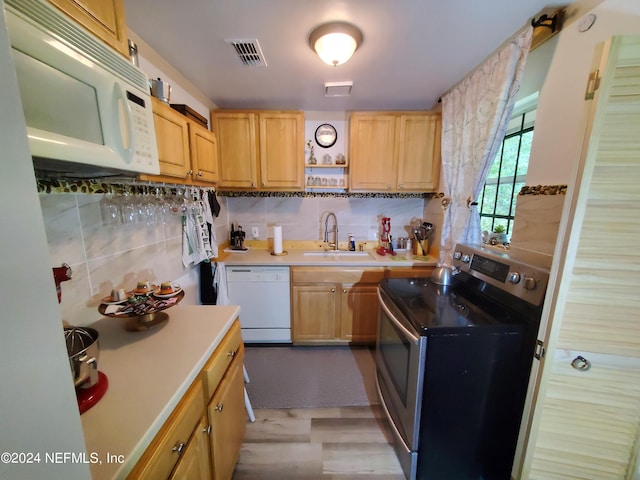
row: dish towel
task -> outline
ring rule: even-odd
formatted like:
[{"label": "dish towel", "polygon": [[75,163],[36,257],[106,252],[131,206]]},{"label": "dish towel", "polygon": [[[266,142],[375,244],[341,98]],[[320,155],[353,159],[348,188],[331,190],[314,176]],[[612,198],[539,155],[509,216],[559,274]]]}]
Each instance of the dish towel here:
[{"label": "dish towel", "polygon": [[192,264],[197,264],[203,261],[207,261],[214,256],[209,240],[209,236],[207,224],[204,215],[203,201],[193,201],[187,208],[182,217],[183,229],[183,263],[186,268]]},{"label": "dish towel", "polygon": [[217,305],[229,305],[228,289],[227,282],[227,277],[225,265],[222,261],[221,263],[216,263],[216,269],[214,274],[213,283],[216,287],[217,291]]}]

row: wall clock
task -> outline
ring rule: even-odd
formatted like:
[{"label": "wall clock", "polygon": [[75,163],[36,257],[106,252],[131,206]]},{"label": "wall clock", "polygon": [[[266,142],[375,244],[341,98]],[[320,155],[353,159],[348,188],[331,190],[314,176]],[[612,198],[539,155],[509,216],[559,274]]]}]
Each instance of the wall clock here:
[{"label": "wall clock", "polygon": [[318,126],[315,132],[315,140],[318,145],[323,148],[328,148],[332,146],[336,143],[337,139],[337,132],[334,126],[330,124],[326,123]]}]

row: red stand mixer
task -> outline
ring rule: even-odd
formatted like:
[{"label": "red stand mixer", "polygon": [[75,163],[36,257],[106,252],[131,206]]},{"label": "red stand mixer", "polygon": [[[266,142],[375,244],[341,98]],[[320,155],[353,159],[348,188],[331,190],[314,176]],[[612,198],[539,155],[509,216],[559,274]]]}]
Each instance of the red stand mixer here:
[{"label": "red stand mixer", "polygon": [[[99,371],[97,365],[99,354],[98,332],[94,329],[81,327],[65,326],[64,331],[70,366],[75,385],[80,414],[84,413],[99,401],[104,395],[108,387],[108,380],[105,374]],[[53,274],[59,302],[61,304],[61,283],[72,279],[72,272],[70,266],[62,263],[62,267],[53,267]]]},{"label": "red stand mixer", "polygon": [[396,255],[396,252],[393,251],[392,242],[392,236],[390,233],[390,217],[381,217],[381,225],[380,246],[376,249],[376,253],[383,256],[388,253],[392,255]]}]

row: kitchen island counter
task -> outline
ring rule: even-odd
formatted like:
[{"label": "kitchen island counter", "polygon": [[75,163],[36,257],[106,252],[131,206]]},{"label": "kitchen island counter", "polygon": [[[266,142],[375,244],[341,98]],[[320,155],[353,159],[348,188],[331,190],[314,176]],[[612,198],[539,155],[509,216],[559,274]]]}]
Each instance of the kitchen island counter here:
[{"label": "kitchen island counter", "polygon": [[239,314],[239,306],[186,306],[178,305],[166,311],[169,315],[169,320],[161,325],[144,332],[131,332],[124,329],[125,319],[103,317],[88,326],[96,329],[99,333],[100,355],[97,368],[108,377],[109,386],[105,396],[81,417],[87,451],[87,460],[91,462],[92,480],[125,478],[174,409]]},{"label": "kitchen island counter", "polygon": [[382,256],[371,250],[360,252],[340,252],[343,254],[336,254],[330,251],[293,249],[288,250],[287,255],[272,255],[269,250],[261,248],[249,248],[247,252],[237,253],[222,252],[217,260],[228,265],[282,266],[337,266],[388,267],[436,266],[437,258],[432,256],[416,258],[409,253],[401,253],[395,256],[387,254]]}]

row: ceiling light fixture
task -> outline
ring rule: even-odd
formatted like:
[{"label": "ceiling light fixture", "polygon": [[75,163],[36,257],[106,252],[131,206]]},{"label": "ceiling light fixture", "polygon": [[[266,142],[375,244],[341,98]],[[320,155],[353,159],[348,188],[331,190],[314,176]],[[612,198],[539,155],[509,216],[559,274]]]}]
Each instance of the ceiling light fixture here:
[{"label": "ceiling light fixture", "polygon": [[335,66],[342,64],[349,60],[353,54],[362,42],[362,33],[358,28],[351,24],[344,22],[330,22],[319,26],[312,31],[309,37],[309,43],[311,47],[325,63]]}]

